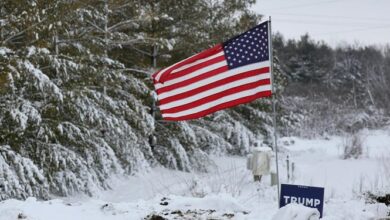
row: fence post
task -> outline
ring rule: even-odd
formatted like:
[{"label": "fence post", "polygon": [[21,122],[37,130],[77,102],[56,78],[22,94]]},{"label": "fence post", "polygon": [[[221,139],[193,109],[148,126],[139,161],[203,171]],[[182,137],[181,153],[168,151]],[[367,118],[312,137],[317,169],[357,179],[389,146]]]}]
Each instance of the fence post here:
[{"label": "fence post", "polygon": [[290,164],[289,157],[287,154],[287,160],[286,158],[287,166],[287,180],[289,183],[290,177]]}]

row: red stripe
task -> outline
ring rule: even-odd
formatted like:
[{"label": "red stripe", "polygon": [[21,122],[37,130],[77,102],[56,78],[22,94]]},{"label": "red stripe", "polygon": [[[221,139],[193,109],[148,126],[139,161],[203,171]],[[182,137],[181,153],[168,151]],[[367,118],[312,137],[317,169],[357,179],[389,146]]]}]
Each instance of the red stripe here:
[{"label": "red stripe", "polygon": [[155,79],[156,75],[164,69],[161,69],[159,70],[153,74],[152,73],[152,78],[155,83],[157,82]]},{"label": "red stripe", "polygon": [[205,110],[200,112],[183,116],[177,117],[164,117],[165,120],[176,121],[186,120],[195,119],[202,117],[220,110],[235,106],[241,104],[247,103],[252,101],[258,98],[268,97],[272,95],[271,91],[263,91],[256,94],[249,96],[248,96],[234,100],[227,102],[221,104]]},{"label": "red stripe", "polygon": [[[165,81],[169,80],[171,73],[173,70],[179,68],[183,66],[204,58],[211,56],[222,51],[222,44],[219,44],[215,46],[200,53],[199,53],[192,57],[188,58],[188,59],[181,62],[179,62],[175,64],[164,72],[161,76],[159,81],[160,83],[164,83]],[[158,72],[154,74],[153,75],[154,80],[155,78],[156,77]]]},{"label": "red stripe", "polygon": [[173,73],[172,73],[166,81],[172,80],[183,76],[198,70],[208,66],[225,60],[225,59],[224,55],[217,57],[212,59],[198,64],[180,71]]},{"label": "red stripe", "polygon": [[243,91],[252,89],[262,85],[265,85],[270,84],[270,79],[263,79],[265,80],[261,80],[243,85],[228,89],[224,91],[217,93],[189,103],[179,106],[168,109],[162,110],[161,111],[162,114],[169,113],[175,113],[183,111],[194,108],[201,105],[217,100],[223,97]]},{"label": "red stripe", "polygon": [[186,98],[217,87],[233,82],[239,80],[250,77],[266,73],[269,73],[269,67],[265,67],[265,68],[258,69],[244,72],[237,75],[234,75],[215,82],[205,85],[195,89],[172,96],[159,100],[160,105],[166,104],[175,101]]},{"label": "red stripe", "polygon": [[223,66],[218,68],[205,73],[206,74],[199,75],[184,81],[179,82],[172,85],[163,87],[156,90],[157,94],[161,94],[168,91],[189,85],[201,80],[214,76],[220,74],[229,70],[227,66]]}]

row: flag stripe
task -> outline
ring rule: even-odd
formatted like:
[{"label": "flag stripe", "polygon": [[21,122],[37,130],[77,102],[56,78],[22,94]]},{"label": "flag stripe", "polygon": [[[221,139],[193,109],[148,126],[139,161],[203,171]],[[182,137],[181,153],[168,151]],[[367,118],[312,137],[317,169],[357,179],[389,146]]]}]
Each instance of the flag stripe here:
[{"label": "flag stripe", "polygon": [[188,111],[188,114],[163,114],[164,119],[167,120],[175,121],[186,120],[194,119],[202,117],[214,112],[241,104],[247,103],[259,98],[272,96],[271,95],[271,90],[267,90],[265,91],[261,91],[253,95],[251,95],[223,102],[222,102],[204,110],[192,113]]},{"label": "flag stripe", "polygon": [[171,66],[160,71],[154,74],[153,77],[156,82],[165,82],[172,71],[186,65],[194,62],[198,60],[206,58],[222,51],[222,46],[223,45],[219,44],[207,50],[192,56],[184,60],[172,65]]},{"label": "flag stripe", "polygon": [[[165,100],[165,99],[176,95],[181,93],[185,93],[191,91],[191,90],[204,91],[202,90],[198,90],[196,89],[203,88],[207,88],[211,89],[215,87],[212,85],[219,85],[214,83],[216,83],[223,80],[227,83],[240,79],[241,78],[234,78],[239,76],[236,75],[240,75],[244,73],[248,73],[249,74],[253,72],[257,72],[259,75],[259,79],[270,78],[270,75],[264,75],[262,74],[269,73],[269,67],[265,67],[265,68],[258,69],[244,68],[239,68],[221,73],[211,77],[198,81],[194,82],[195,83],[188,82],[187,81],[188,85],[181,87],[177,88],[173,88],[173,90],[167,91],[168,92],[158,94],[158,97],[160,101]],[[248,77],[253,75],[247,75]]]},{"label": "flag stripe", "polygon": [[249,91],[256,88],[263,88],[262,86],[266,86],[264,88],[268,88],[269,87],[269,81],[265,82],[262,80],[254,82],[253,82],[246,84],[237,86],[209,96],[205,97],[202,99],[197,100],[190,103],[185,104],[168,109],[161,110],[162,114],[171,113],[177,113],[184,112],[188,110],[193,111],[191,110],[196,110],[197,108],[201,107],[209,108],[208,105],[212,105],[213,102],[216,101],[223,99],[224,97],[228,97],[231,95],[235,95],[240,93],[241,92],[245,91]]},{"label": "flag stripe", "polygon": [[166,72],[168,72],[185,65],[187,65],[188,60],[189,60],[198,55],[199,54],[196,54],[192,56],[181,61],[170,66],[166,68],[162,69],[153,75],[153,77],[156,81],[160,81],[161,76]]},{"label": "flag stripe", "polygon": [[211,65],[216,64],[222,65],[219,63],[226,63],[225,58],[223,55],[210,60],[208,60],[206,61],[193,66],[182,70],[174,73],[173,74],[173,70],[172,73],[169,77],[165,82],[165,83],[170,81],[171,80],[179,78],[192,73],[196,71],[208,69]]},{"label": "flag stripe", "polygon": [[184,81],[178,82],[172,85],[168,85],[164,87],[157,89],[156,91],[159,97],[159,99],[162,98],[170,96],[169,94],[164,94],[170,91],[180,89],[185,89],[182,91],[186,91],[186,86],[191,86],[191,84],[198,82],[199,86],[203,83],[204,84],[208,84],[208,82],[213,82],[211,81],[215,78],[222,78],[217,76],[221,75],[220,74],[228,71],[228,67],[225,65],[220,67],[206,71],[203,74],[195,76]]},{"label": "flag stripe", "polygon": [[185,65],[172,71],[172,73],[176,73],[183,70],[187,69],[198,64],[203,63],[207,61],[211,60],[218,57],[224,57],[224,52],[222,51],[220,52],[219,52],[209,57],[207,57],[203,59],[201,59],[192,63]]},{"label": "flag stripe", "polygon": [[199,105],[204,104],[204,102],[208,102],[218,98],[220,96],[228,95],[241,90],[249,89],[247,88],[253,86],[270,85],[270,79],[259,79],[256,77],[250,77],[222,86],[218,87],[214,89],[203,92],[190,97],[185,98],[178,100],[159,106],[160,110],[164,111],[164,110],[177,108],[185,106],[195,107]]},{"label": "flag stripe", "polygon": [[170,97],[164,98],[159,99],[160,108],[165,109],[168,103],[175,102],[185,104],[187,100],[192,99],[190,100],[203,98],[208,95],[222,91],[240,85],[260,80],[268,79],[268,84],[270,84],[270,79],[269,81],[270,76],[268,68],[259,69],[245,72],[240,74],[231,76],[215,82],[193,89],[191,89],[185,92],[178,91]]},{"label": "flag stripe", "polygon": [[[242,72],[249,71],[257,69],[269,68],[269,61],[260,63],[256,63],[229,70],[227,66],[223,66],[217,69],[209,70],[209,72],[205,72],[201,71],[200,74],[190,74],[185,77],[166,82],[163,84],[159,84],[163,87],[159,87],[156,91],[160,99],[162,99],[171,96],[177,92],[167,93],[169,94],[162,94],[175,90],[185,92],[198,87],[209,84],[222,79],[225,78],[242,73]],[[193,76],[190,79],[189,75]]]},{"label": "flag stripe", "polygon": [[165,87],[172,86],[170,85],[175,85],[175,86],[184,81],[191,79],[191,78],[200,77],[202,74],[207,73],[210,71],[212,71],[219,68],[224,67],[223,69],[226,71],[228,70],[226,61],[225,60],[217,63],[215,63],[210,65],[195,71],[191,73],[184,76],[180,77],[167,81],[166,81],[163,83],[157,83],[155,86],[157,90],[157,92],[161,92],[160,88]]}]

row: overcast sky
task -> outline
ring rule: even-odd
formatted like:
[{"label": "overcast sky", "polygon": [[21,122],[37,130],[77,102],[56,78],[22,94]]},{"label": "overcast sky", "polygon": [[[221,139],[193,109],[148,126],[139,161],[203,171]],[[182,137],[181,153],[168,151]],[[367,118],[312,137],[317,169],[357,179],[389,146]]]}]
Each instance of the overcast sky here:
[{"label": "overcast sky", "polygon": [[258,0],[254,10],[259,13],[267,16],[271,16],[273,32],[278,31],[282,33],[287,38],[297,38],[306,33],[318,40],[323,40],[329,43],[330,45],[335,46],[343,42],[353,43],[357,42],[364,45],[371,44],[390,44],[390,0]]}]

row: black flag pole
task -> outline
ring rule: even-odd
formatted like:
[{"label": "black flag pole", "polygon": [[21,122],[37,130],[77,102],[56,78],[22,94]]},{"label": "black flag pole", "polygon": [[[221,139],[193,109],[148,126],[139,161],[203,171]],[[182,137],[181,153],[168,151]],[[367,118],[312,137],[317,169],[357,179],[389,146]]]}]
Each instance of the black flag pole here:
[{"label": "black flag pole", "polygon": [[273,64],[273,56],[272,39],[271,18],[271,16],[269,16],[268,26],[269,42],[269,47],[270,67],[271,75],[272,95],[272,100],[273,120],[273,125],[274,129],[273,134],[273,145],[274,145],[273,149],[275,153],[277,182],[278,203],[279,206],[280,200],[280,188],[279,175],[278,158],[277,137],[276,113],[275,88],[274,83]]}]

